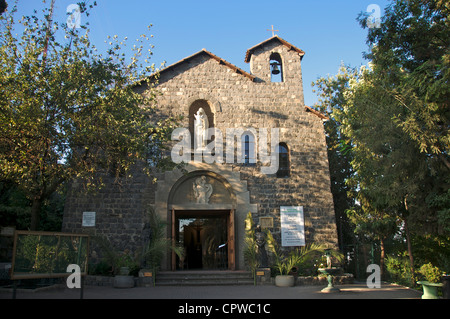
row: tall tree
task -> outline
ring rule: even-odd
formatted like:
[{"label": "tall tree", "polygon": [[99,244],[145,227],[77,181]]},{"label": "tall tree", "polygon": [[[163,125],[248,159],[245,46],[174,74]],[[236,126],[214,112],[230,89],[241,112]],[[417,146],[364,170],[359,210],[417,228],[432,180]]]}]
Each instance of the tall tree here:
[{"label": "tall tree", "polygon": [[[51,21],[50,11],[46,8],[41,19],[36,15],[22,18],[19,22],[23,27],[22,35],[17,37],[13,31],[16,24],[13,13],[5,22],[6,26],[0,34],[0,145],[0,178],[14,182],[32,202],[31,217],[31,229],[38,229],[41,205],[61,184],[75,178],[87,186],[100,185],[102,172],[107,172],[120,176],[129,176],[136,164],[155,154],[154,163],[159,159],[153,141],[161,142],[170,138],[169,131],[174,127],[172,119],[156,122],[151,120],[156,108],[155,101],[156,91],[149,82],[147,94],[141,94],[134,88],[137,81],[144,85],[150,73],[154,71],[154,65],[142,66],[143,50],[149,38],[143,34],[130,62],[126,60],[121,51],[121,43],[116,36],[110,42],[111,47],[105,56],[99,54],[89,40],[89,31],[86,27],[69,29],[66,25]],[[80,3],[83,12],[90,8],[84,3]]]},{"label": "tall tree", "polygon": [[[398,107],[396,112],[391,113],[393,121],[399,127],[414,141],[425,156],[429,170],[427,178],[422,185],[416,185],[423,190],[414,196],[405,195],[403,207],[407,215],[412,208],[417,212],[422,210],[421,214],[413,214],[410,219],[417,226],[413,231],[420,232],[426,229],[423,225],[432,222],[438,226],[433,232],[448,232],[450,228],[447,203],[450,202],[449,192],[450,178],[450,132],[450,86],[448,85],[450,78],[450,9],[448,1],[438,0],[397,0],[385,9],[380,28],[369,28],[367,42],[372,50],[366,55],[372,61],[375,72],[383,83],[382,87],[386,94],[397,101]],[[359,20],[362,27],[368,27],[363,16]]]},{"label": "tall tree", "polygon": [[[322,85],[321,91],[326,97],[322,106],[331,108],[331,116],[338,123],[341,136],[346,141],[341,148],[352,153],[351,163],[354,173],[350,179],[357,194],[361,210],[354,210],[361,215],[351,218],[361,223],[365,214],[383,222],[398,218],[406,235],[411,265],[414,265],[410,233],[436,233],[449,230],[448,223],[449,182],[450,109],[449,105],[450,47],[449,8],[447,2],[436,0],[397,0],[385,10],[380,29],[374,28],[368,30],[368,42],[371,51],[365,56],[371,60],[370,67],[359,70],[344,68],[336,78],[317,81]],[[367,27],[367,17],[361,14],[359,21],[363,27]]]},{"label": "tall tree", "polygon": [[[402,116],[396,118],[398,124],[419,146],[421,151],[436,157],[450,170],[449,150],[450,146],[450,86],[448,85],[450,77],[450,7],[447,0],[397,0],[385,9],[380,28],[369,28],[367,42],[373,48],[367,55],[384,78],[394,85],[386,86],[386,91],[400,103],[404,109]],[[363,16],[359,18],[361,26],[366,28],[367,21]]]},{"label": "tall tree", "polygon": [[354,201],[354,207],[347,210],[350,220],[356,225],[354,230],[380,242],[382,255],[380,260],[383,265],[384,250],[384,240],[395,233],[397,220],[402,218],[400,208],[404,197],[408,194],[417,194],[417,185],[421,184],[427,171],[424,160],[415,144],[409,138],[391,119],[398,106],[397,101],[387,94],[378,81],[378,76],[371,70],[364,68],[360,70],[342,68],[337,77],[318,81],[321,86],[321,92],[327,92],[328,98],[324,100],[325,104],[332,107],[330,115],[338,125],[341,139],[339,148],[342,154],[352,154],[346,157],[350,162],[352,169],[346,180],[350,196]]},{"label": "tall tree", "polygon": [[330,169],[331,189],[333,196],[340,250],[345,253],[348,248],[355,244],[353,233],[354,228],[348,218],[346,211],[354,206],[356,198],[348,194],[352,192],[352,184],[348,183],[349,179],[355,174],[351,165],[352,157],[351,147],[345,143],[349,142],[340,132],[341,123],[332,114],[334,109],[339,109],[343,104],[345,100],[343,93],[351,74],[344,72],[335,77],[321,78],[311,85],[315,87],[314,92],[318,92],[319,102],[316,106],[323,114],[327,114],[329,119],[324,124],[326,135],[327,149]]}]

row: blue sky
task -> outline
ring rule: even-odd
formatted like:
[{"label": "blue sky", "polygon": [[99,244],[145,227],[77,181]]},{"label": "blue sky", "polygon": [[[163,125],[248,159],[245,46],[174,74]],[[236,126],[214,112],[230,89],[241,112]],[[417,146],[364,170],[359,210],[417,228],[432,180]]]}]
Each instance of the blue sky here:
[{"label": "blue sky", "polygon": [[[315,0],[279,0],[275,1],[259,0],[229,0],[225,1],[215,0],[186,1],[172,0],[157,1],[153,0],[97,0],[97,4],[88,18],[82,16],[82,23],[89,21],[91,33],[91,40],[99,49],[103,48],[107,35],[134,40],[147,31],[147,26],[152,23],[150,43],[154,45],[152,61],[158,67],[164,60],[168,66],[204,48],[248,72],[250,66],[244,62],[245,53],[247,49],[271,37],[272,33],[268,30],[273,24],[277,35],[306,52],[302,65],[305,99],[305,104],[313,106],[318,97],[312,91],[311,83],[319,77],[336,74],[341,64],[356,66],[368,63],[361,55],[367,50],[366,39],[367,30],[363,30],[355,19],[360,12],[365,12],[369,4],[377,4],[381,9],[381,14],[390,1],[383,0]],[[18,0],[19,15],[32,14],[33,10],[42,7],[41,0]],[[67,19],[66,10],[67,6],[79,0],[56,0],[54,19],[63,22]],[[13,0],[6,0],[12,5]],[[47,6],[52,2],[47,0]]]}]

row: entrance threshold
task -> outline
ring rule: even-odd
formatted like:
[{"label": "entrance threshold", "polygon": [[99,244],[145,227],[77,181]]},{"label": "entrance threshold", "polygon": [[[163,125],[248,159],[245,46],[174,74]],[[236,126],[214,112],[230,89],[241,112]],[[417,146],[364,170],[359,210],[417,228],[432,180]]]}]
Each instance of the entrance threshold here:
[{"label": "entrance threshold", "polygon": [[175,271],[159,271],[156,277],[156,286],[200,286],[223,285],[254,285],[254,280],[250,271],[238,270],[179,270]]},{"label": "entrance threshold", "polygon": [[158,274],[171,274],[175,273],[186,274],[213,274],[242,273],[249,273],[249,271],[243,270],[230,270],[226,269],[222,270],[214,269],[209,270],[207,269],[195,269],[183,270],[177,269],[179,270],[172,270],[158,271]]}]

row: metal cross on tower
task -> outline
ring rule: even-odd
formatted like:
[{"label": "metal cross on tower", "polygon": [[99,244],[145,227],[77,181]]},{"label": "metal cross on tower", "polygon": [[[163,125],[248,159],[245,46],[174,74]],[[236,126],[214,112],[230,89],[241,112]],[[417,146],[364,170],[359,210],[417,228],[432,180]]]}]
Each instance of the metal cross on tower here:
[{"label": "metal cross on tower", "polygon": [[278,31],[279,33],[279,30],[274,30],[274,26],[272,24],[271,29],[265,29],[268,31],[272,31],[272,35],[275,36],[275,33],[273,32]]}]

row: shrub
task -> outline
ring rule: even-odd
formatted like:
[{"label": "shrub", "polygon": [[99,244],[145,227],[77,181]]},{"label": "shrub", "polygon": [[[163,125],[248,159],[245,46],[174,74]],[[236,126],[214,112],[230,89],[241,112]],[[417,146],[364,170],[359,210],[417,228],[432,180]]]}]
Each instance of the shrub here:
[{"label": "shrub", "polygon": [[438,267],[433,266],[432,262],[421,266],[419,273],[423,276],[425,280],[431,283],[440,283],[441,279],[442,273]]},{"label": "shrub", "polygon": [[386,270],[389,275],[391,281],[399,284],[408,286],[412,287],[414,283],[411,272],[410,265],[408,259],[404,256],[400,256],[396,257],[392,256],[388,256],[385,261]]}]

